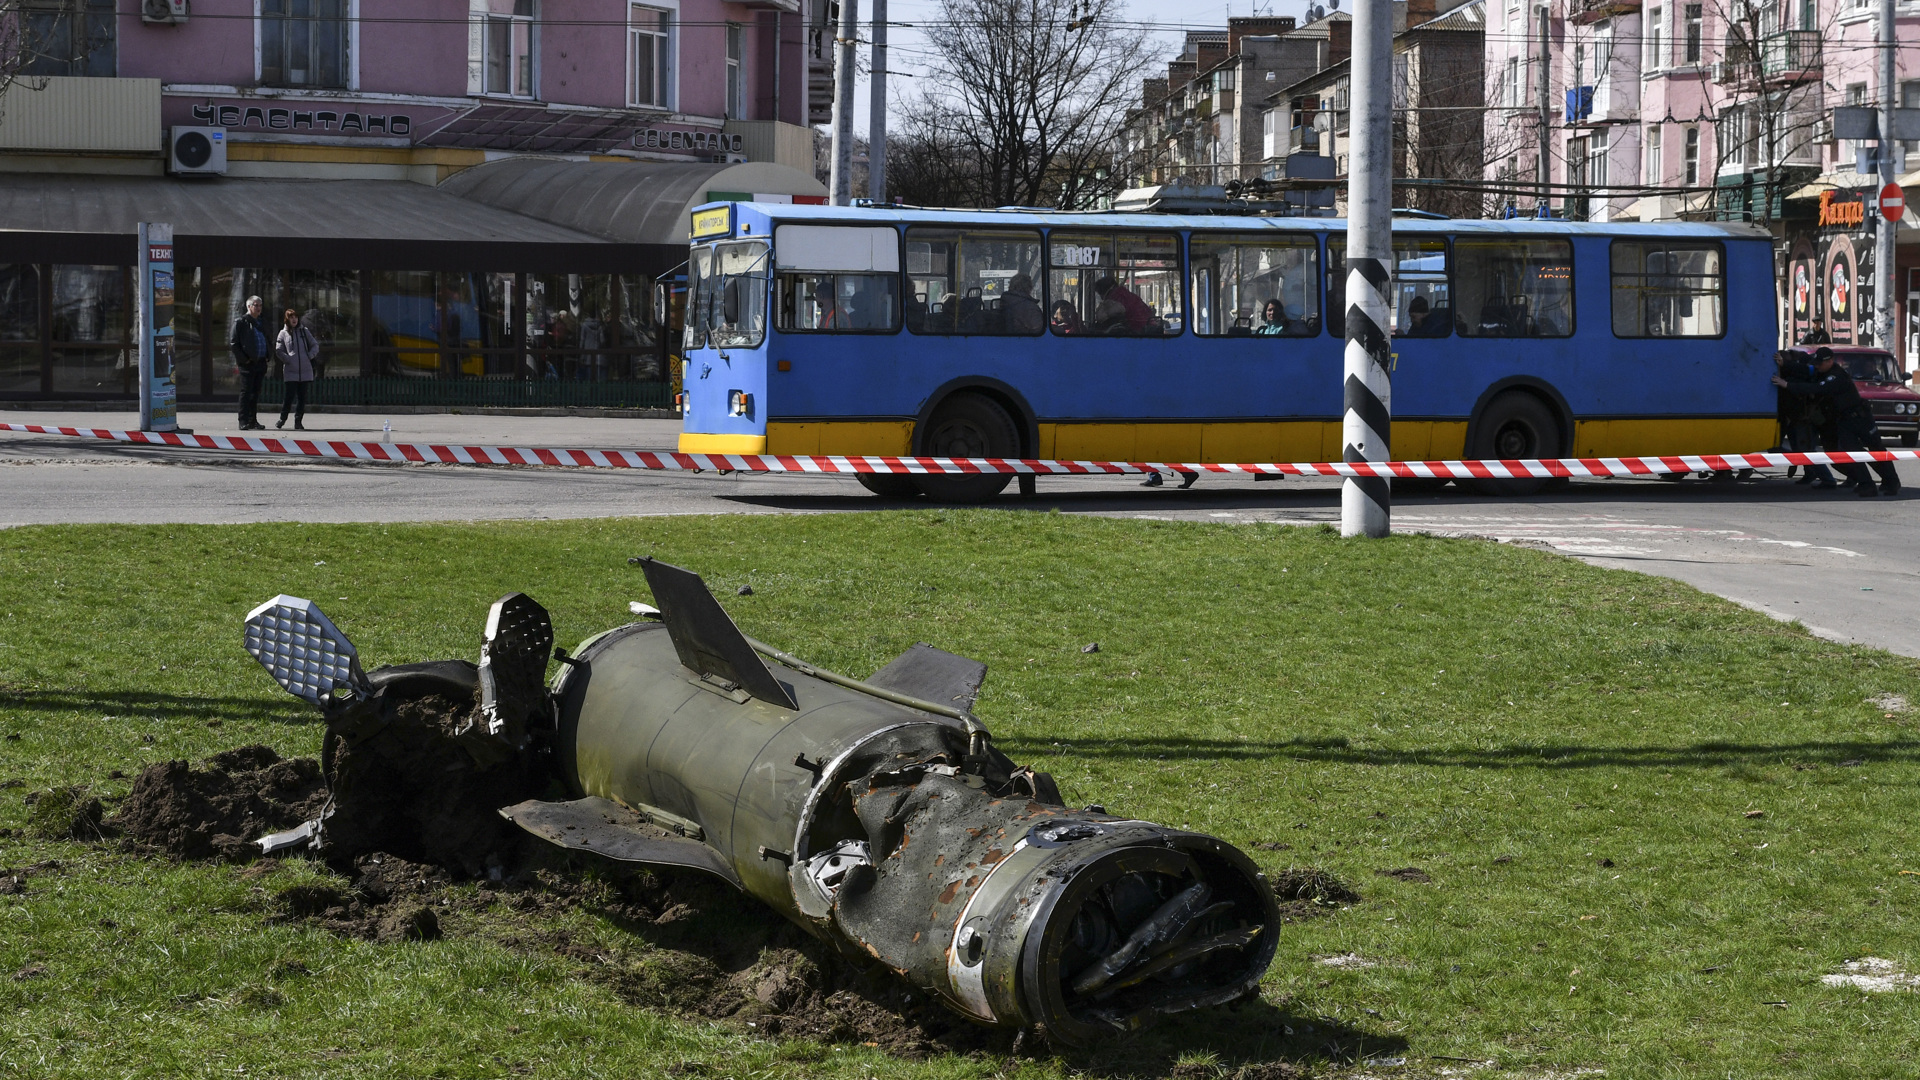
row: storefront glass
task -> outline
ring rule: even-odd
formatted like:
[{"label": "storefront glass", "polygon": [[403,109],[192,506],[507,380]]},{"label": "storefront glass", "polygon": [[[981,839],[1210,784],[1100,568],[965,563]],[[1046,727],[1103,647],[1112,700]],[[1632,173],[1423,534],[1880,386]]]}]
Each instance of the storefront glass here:
[{"label": "storefront glass", "polygon": [[650,280],[644,276],[527,274],[525,377],[592,382],[654,380],[660,377]]},{"label": "storefront glass", "polygon": [[57,393],[132,395],[138,387],[138,366],[132,352],[130,307],[128,302],[131,268],[122,266],[56,265],[52,266],[51,338],[52,342],[52,389]]},{"label": "storefront glass", "polygon": [[41,390],[40,305],[40,283],[39,268],[32,264],[0,264],[0,393],[32,393]]},{"label": "storefront glass", "polygon": [[[245,300],[250,296],[261,296],[269,334],[276,334],[284,324],[281,313],[288,308],[294,309],[321,345],[316,374],[320,377],[359,376],[359,273],[352,271],[329,271],[220,268],[202,272],[209,283],[206,296],[213,306],[211,352],[214,394],[238,393],[238,380],[228,344],[235,321],[245,312]],[[197,380],[182,380],[185,385],[198,390]],[[176,317],[176,334],[185,319]]]}]

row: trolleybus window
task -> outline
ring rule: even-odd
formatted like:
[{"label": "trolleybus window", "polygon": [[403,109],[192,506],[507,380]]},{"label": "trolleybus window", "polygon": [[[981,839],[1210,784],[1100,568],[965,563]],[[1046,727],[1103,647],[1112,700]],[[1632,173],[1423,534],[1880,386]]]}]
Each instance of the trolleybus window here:
[{"label": "trolleybus window", "polygon": [[[1389,325],[1396,336],[1417,337],[1448,337],[1456,321],[1449,284],[1447,244],[1445,238],[1400,236],[1393,237],[1394,284],[1390,294]],[[1331,335],[1344,338],[1345,293],[1346,277],[1344,239],[1328,239],[1327,322]]]},{"label": "trolleybus window", "polygon": [[1505,338],[1569,337],[1573,334],[1572,244],[1565,240],[1456,238],[1454,247],[1456,294],[1459,301],[1458,330],[1463,336]]},{"label": "trolleybus window", "polygon": [[1311,336],[1319,331],[1317,245],[1313,237],[1195,235],[1190,238],[1190,276],[1195,334],[1206,336]]},{"label": "trolleybus window", "polygon": [[1725,284],[1723,254],[1718,244],[1676,244],[1657,241],[1615,241],[1611,248],[1613,332],[1617,337],[1721,337],[1725,330]]},{"label": "trolleybus window", "polygon": [[1040,291],[1041,235],[1035,231],[972,229],[910,228],[906,234],[906,267],[909,286],[905,304],[907,327],[916,334],[1033,335],[1043,332],[1047,321]]},{"label": "trolleybus window", "polygon": [[1064,335],[1171,336],[1182,332],[1179,244],[1176,234],[1067,232],[1055,231],[1049,236],[1049,315],[1055,333]]},{"label": "trolleybus window", "polygon": [[747,241],[691,249],[688,270],[693,312],[686,325],[686,347],[691,350],[709,342],[718,348],[759,346],[764,337],[767,290],[768,250],[764,241]]},{"label": "trolleybus window", "polygon": [[778,326],[783,332],[892,333],[899,329],[898,276],[899,267],[898,234],[892,228],[779,225],[776,230]]}]

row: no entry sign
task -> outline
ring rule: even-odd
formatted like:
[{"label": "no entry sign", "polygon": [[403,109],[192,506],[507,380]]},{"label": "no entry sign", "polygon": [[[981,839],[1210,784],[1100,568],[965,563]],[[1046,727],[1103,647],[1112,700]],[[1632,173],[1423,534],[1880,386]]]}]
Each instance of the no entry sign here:
[{"label": "no entry sign", "polygon": [[1904,214],[1905,201],[1903,191],[1899,185],[1890,182],[1881,189],[1878,204],[1882,215],[1887,221],[1898,222]]}]

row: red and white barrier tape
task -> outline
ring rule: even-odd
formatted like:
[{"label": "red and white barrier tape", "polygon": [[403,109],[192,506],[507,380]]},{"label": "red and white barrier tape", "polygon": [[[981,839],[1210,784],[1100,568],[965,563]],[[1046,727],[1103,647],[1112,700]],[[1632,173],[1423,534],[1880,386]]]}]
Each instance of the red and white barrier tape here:
[{"label": "red and white barrier tape", "polygon": [[83,437],[132,444],[276,454],[358,461],[605,468],[650,470],[836,474],[966,474],[1101,475],[1158,472],[1269,475],[1384,477],[1407,479],[1493,479],[1638,476],[1830,464],[1920,460],[1920,450],[1661,456],[1657,457],[1389,462],[1258,463],[1254,464],[1077,461],[982,458],[698,454],[621,450],[528,448],[197,435],[0,423],[0,431]]}]

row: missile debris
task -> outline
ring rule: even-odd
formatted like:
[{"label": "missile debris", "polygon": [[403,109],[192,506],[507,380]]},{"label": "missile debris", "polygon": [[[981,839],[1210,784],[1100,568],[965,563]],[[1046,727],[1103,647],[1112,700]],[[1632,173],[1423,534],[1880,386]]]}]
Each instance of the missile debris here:
[{"label": "missile debris", "polygon": [[[281,595],[248,615],[247,648],[287,690],[321,707],[328,721],[322,757],[332,791],[326,811],[298,829],[260,839],[263,852],[305,848],[350,858],[376,835],[388,851],[425,829],[456,833],[468,872],[479,873],[493,829],[511,826],[562,848],[618,862],[704,873],[742,890],[851,956],[880,964],[984,1026],[1042,1030],[1057,1043],[1081,1046],[1169,1015],[1250,996],[1273,958],[1279,914],[1273,893],[1248,856],[1213,836],[1065,805],[1052,778],[1007,759],[973,711],[987,665],[919,644],[864,681],[825,670],[743,635],[696,574],[649,558],[641,561],[658,610],[634,603],[643,620],[593,635],[570,654],[555,648],[547,612],[521,593],[502,599],[488,616],[479,665],[450,660],[362,671],[352,643],[310,602]],[[440,776],[404,775],[394,761],[425,761],[429,745]],[[550,686],[545,683],[549,653],[562,663]]]}]

